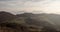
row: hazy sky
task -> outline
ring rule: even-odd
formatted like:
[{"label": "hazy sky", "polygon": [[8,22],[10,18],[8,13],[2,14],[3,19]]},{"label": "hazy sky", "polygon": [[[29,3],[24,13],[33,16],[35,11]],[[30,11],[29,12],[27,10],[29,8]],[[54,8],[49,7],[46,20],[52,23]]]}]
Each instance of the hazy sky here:
[{"label": "hazy sky", "polygon": [[0,11],[7,11],[15,13],[19,12],[18,13],[20,12],[18,11],[31,12],[39,12],[37,13],[41,12],[52,13],[56,13],[60,14],[60,0],[0,0]]}]

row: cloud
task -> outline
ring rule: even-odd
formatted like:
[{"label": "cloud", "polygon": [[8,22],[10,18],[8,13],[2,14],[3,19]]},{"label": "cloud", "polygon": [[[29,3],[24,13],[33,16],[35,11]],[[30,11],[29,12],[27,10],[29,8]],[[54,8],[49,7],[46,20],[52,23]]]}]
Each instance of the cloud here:
[{"label": "cloud", "polygon": [[39,0],[20,0],[23,1],[41,1]]},{"label": "cloud", "polygon": [[54,1],[56,0],[0,0],[0,12],[1,10],[8,11],[12,11],[10,12],[15,11],[23,11],[21,10],[25,11],[32,12],[35,10],[36,12],[37,10],[40,11],[44,10],[44,13],[47,9],[48,12],[48,8],[49,4],[53,2]]},{"label": "cloud", "polygon": [[[44,3],[42,1],[44,0],[0,0],[0,12],[1,10],[4,11],[14,12],[15,10],[15,12],[19,11],[23,11],[21,10],[28,12],[32,12],[33,9],[34,10],[41,10],[39,9],[43,6],[44,8],[43,4],[40,3]],[[29,11],[27,10],[31,10],[31,11]]]},{"label": "cloud", "polygon": [[41,1],[45,1],[43,0],[0,0],[1,1],[25,1],[23,2],[31,1],[36,2]]},{"label": "cloud", "polygon": [[[41,0],[0,0],[0,8],[4,7],[2,8],[7,7],[5,8],[10,7],[8,8],[13,7],[15,8],[16,7],[23,7],[34,6],[35,4],[35,2],[39,1],[43,1]],[[33,1],[33,2],[32,3],[32,1]]]},{"label": "cloud", "polygon": [[11,0],[0,0],[1,1],[13,1]]}]

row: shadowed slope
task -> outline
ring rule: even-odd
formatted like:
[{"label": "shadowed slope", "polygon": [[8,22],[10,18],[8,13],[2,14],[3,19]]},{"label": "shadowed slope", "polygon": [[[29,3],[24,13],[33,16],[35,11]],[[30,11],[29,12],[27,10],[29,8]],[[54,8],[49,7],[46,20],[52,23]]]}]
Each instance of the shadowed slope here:
[{"label": "shadowed slope", "polygon": [[12,14],[8,12],[1,11],[0,14],[0,22],[10,21],[11,20],[15,18],[15,15]]}]

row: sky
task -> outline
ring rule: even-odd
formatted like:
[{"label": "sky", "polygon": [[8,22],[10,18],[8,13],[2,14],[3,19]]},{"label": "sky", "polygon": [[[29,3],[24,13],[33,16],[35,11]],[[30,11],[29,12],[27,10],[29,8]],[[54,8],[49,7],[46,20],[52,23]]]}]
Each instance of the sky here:
[{"label": "sky", "polygon": [[53,13],[60,14],[60,0],[0,0],[0,11],[5,11],[10,12],[15,14],[18,13],[26,12],[33,13],[41,13],[39,12],[48,13]]}]

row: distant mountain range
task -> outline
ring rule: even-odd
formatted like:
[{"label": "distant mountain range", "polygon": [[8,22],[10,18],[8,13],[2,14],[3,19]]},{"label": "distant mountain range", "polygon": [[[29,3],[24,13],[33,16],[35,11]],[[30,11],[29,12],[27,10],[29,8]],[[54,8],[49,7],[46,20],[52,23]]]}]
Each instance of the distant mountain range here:
[{"label": "distant mountain range", "polygon": [[40,26],[45,27],[50,29],[54,29],[53,28],[57,30],[59,30],[60,28],[60,15],[54,14],[45,14],[47,13],[38,14],[26,13],[14,15],[10,13],[2,11],[1,13],[0,11],[0,23],[8,22],[12,23],[16,23],[24,25],[32,25],[40,27]]},{"label": "distant mountain range", "polygon": [[38,14],[26,13],[22,14],[19,14],[15,15],[19,18],[20,17],[30,18],[34,19],[33,18],[37,20],[47,21],[51,23],[52,24],[56,25],[60,25],[60,15],[56,14],[45,14],[47,13]]},{"label": "distant mountain range", "polygon": [[47,13],[38,14],[26,13],[23,14],[17,14],[18,19],[19,18],[22,17],[20,18],[25,18],[24,22],[25,21],[27,22],[25,23],[32,24],[39,25],[43,25],[44,27],[44,25],[52,27],[50,26],[51,24],[55,26],[55,29],[57,26],[60,30],[60,15],[58,14],[45,14]]}]

